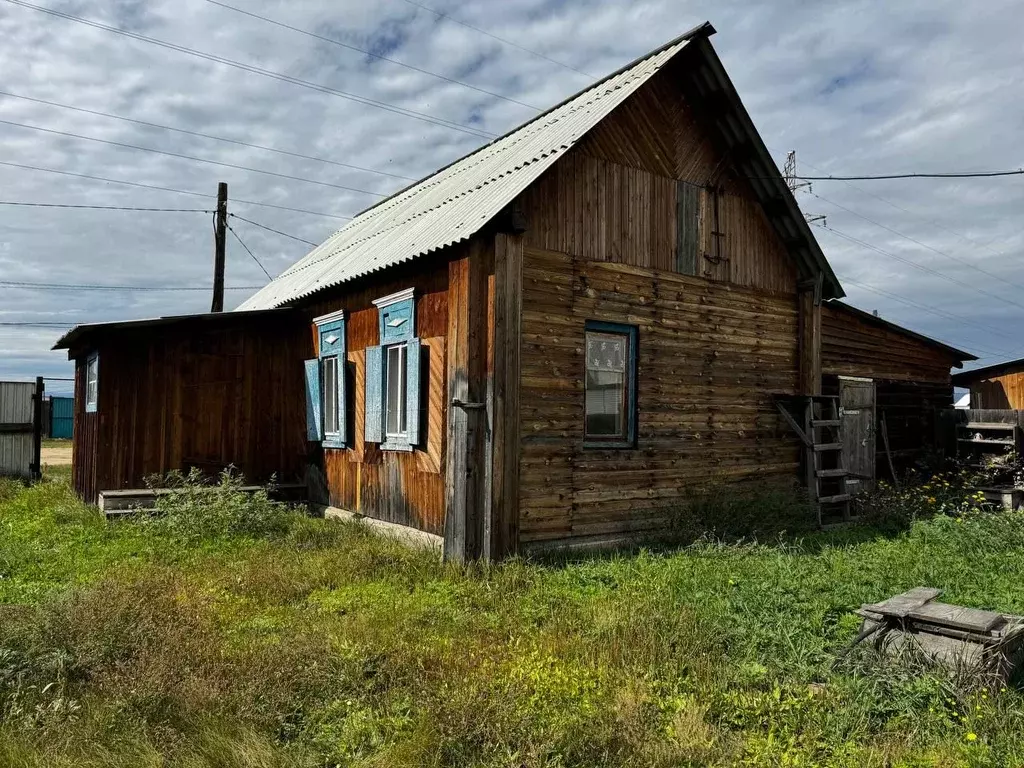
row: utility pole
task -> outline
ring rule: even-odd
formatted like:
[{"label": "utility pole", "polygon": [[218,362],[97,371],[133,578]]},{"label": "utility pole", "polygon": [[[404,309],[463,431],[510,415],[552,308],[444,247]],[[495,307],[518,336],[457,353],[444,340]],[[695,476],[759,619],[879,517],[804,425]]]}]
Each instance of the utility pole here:
[{"label": "utility pole", "polygon": [[[809,193],[813,194],[812,189],[812,184],[806,181],[802,181],[797,178],[796,157],[796,151],[792,149],[787,155],[783,171],[783,176],[785,181],[791,192],[795,195],[799,190],[804,189]],[[827,226],[826,216],[817,214],[806,214],[805,212],[804,217],[808,223],[822,222],[823,226]]]},{"label": "utility pole", "polygon": [[223,311],[224,298],[225,256],[227,217],[227,202],[228,190],[227,183],[220,182],[218,187],[217,206],[215,217],[215,261],[213,291],[213,297],[211,311],[215,313]]}]

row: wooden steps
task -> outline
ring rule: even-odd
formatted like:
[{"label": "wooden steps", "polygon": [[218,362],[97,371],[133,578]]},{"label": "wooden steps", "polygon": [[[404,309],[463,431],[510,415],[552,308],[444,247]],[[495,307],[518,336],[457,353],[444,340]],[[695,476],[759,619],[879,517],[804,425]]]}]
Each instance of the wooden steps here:
[{"label": "wooden steps", "polygon": [[821,528],[834,523],[848,523],[851,519],[850,506],[851,494],[847,492],[848,471],[844,465],[843,444],[838,396],[776,397],[776,405],[788,424],[800,438],[804,446],[805,482]]},{"label": "wooden steps", "polygon": [[836,478],[848,476],[849,472],[845,469],[820,469],[815,472],[818,478]]}]

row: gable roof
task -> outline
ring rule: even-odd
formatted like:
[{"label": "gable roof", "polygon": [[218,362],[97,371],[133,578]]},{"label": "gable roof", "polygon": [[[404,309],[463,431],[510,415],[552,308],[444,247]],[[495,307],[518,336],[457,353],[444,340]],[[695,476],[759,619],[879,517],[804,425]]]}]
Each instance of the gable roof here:
[{"label": "gable roof", "polygon": [[1024,371],[1024,358],[1022,358],[962,372],[953,376],[953,384],[960,387],[967,387],[976,382],[1006,374]]},{"label": "gable roof", "polygon": [[977,360],[976,356],[948,345],[944,343],[877,316],[859,309],[841,301],[829,301],[825,306],[845,312],[871,325],[908,337],[947,354],[957,361],[954,367],[962,367],[962,362]]},{"label": "gable roof", "polygon": [[472,237],[599,123],[686,47],[697,43],[703,53],[698,90],[710,90],[727,105],[730,119],[720,130],[739,134],[752,184],[775,227],[797,260],[824,274],[824,298],[845,295],[718,60],[706,38],[716,31],[706,22],[656,50],[631,63],[501,137],[372,206],[239,306],[240,311],[277,307],[347,281],[438,250]]}]

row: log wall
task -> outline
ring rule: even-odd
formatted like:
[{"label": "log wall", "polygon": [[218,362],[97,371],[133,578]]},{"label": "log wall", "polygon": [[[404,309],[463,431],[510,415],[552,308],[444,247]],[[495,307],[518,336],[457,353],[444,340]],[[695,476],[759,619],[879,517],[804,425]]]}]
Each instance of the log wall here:
[{"label": "log wall", "polygon": [[[590,261],[555,251],[526,248],[523,258],[523,306],[521,344],[519,535],[521,544],[571,538],[617,535],[664,526],[664,515],[690,493],[716,483],[748,481],[795,482],[800,461],[796,438],[781,424],[770,395],[797,392],[797,298],[636,266]],[[632,324],[639,326],[638,439],[636,449],[583,449],[584,403],[584,327],[587,319]]]},{"label": "log wall", "polygon": [[826,394],[838,394],[838,376],[854,376],[874,379],[876,386],[876,478],[892,478],[882,436],[883,417],[897,474],[902,474],[941,448],[939,420],[941,411],[953,407],[952,367],[960,363],[960,359],[942,346],[888,327],[882,321],[874,322],[848,310],[843,305],[826,303],[823,308],[823,334],[822,355]]},{"label": "log wall", "polygon": [[[312,501],[386,521],[409,526],[442,536],[445,518],[445,470],[447,410],[447,341],[449,318],[449,261],[465,254],[466,247],[455,247],[446,254],[435,255],[388,271],[386,279],[379,276],[360,280],[328,291],[303,307],[309,321],[309,337],[315,346],[317,333],[313,318],[342,309],[346,310],[347,334],[349,413],[351,447],[346,449],[312,448],[309,483]],[[378,310],[371,301],[410,287],[415,287],[416,333],[425,346],[427,371],[422,377],[421,425],[424,440],[412,452],[381,451],[376,444],[364,442],[365,348],[379,344]]]}]

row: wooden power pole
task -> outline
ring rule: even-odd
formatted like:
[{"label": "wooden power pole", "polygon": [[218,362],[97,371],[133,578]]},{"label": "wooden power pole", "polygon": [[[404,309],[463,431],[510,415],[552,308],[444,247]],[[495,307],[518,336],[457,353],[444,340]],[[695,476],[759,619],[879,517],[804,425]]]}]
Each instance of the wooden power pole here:
[{"label": "wooden power pole", "polygon": [[228,190],[227,183],[220,182],[218,187],[217,206],[215,217],[215,262],[213,292],[211,312],[222,312],[224,301],[225,255],[227,218],[227,200]]}]

